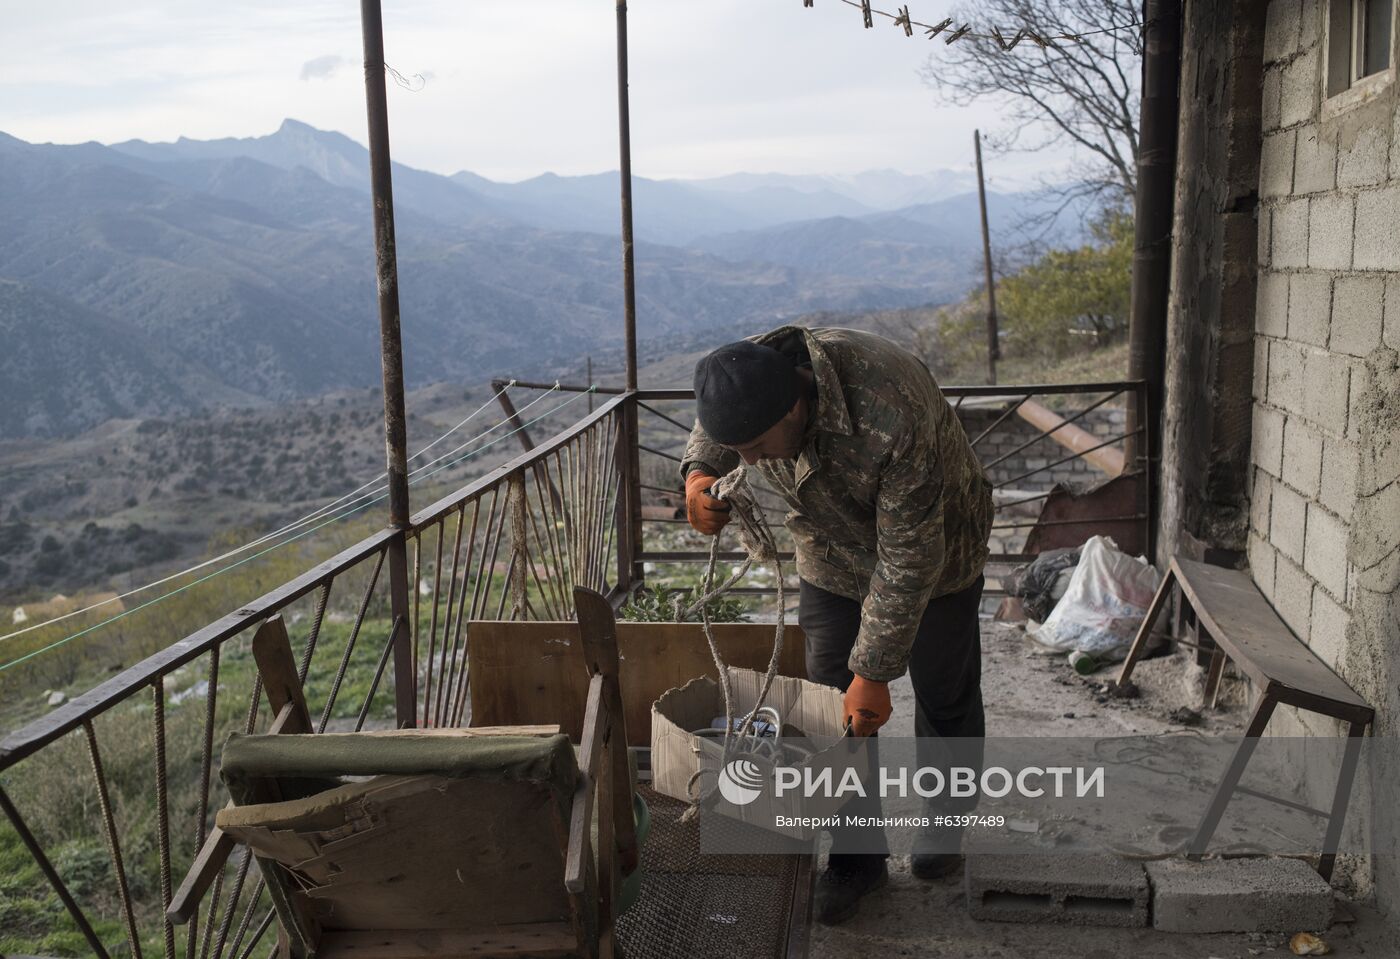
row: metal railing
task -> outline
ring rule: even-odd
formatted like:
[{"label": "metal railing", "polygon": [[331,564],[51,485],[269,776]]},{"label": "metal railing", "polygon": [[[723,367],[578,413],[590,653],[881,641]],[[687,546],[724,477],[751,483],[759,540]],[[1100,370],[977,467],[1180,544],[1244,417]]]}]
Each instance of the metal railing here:
[{"label": "metal railing", "polygon": [[[0,809],[58,901],[49,924],[104,958],[124,939],[131,956],[245,957],[266,946],[274,914],[246,851],[229,859],[187,928],[172,927],[165,917],[174,878],[183,875],[209,837],[213,814],[228,798],[217,776],[217,747],[229,733],[263,730],[271,720],[247,646],[258,625],[281,614],[300,645],[299,671],[320,731],[395,725],[452,726],[470,722],[467,625],[478,619],[571,619],[573,586],[588,586],[621,602],[647,577],[664,589],[668,573],[708,559],[705,543],[684,524],[678,464],[692,417],[690,390],[655,390],[609,395],[579,422],[490,472],[411,516],[407,529],[385,528],[65,703],[0,741]],[[1131,512],[1050,519],[1017,516],[1030,504],[1055,499],[1052,483],[1077,474],[1101,478],[1084,458],[1100,448],[1116,448],[1135,433],[1111,428],[1126,394],[1142,391],[1137,382],[1062,386],[946,388],[998,490],[993,564],[1024,561],[1027,529],[1094,530],[1109,522],[1130,523],[1150,540],[1150,470],[1140,470]],[[1051,429],[1030,429],[1016,412],[1035,400],[1064,407],[1061,424]],[[1055,443],[1057,433],[1086,424],[1100,437],[1089,448],[1068,452]],[[778,535],[785,506],[775,492],[759,485],[758,494]],[[410,595],[394,602],[389,581],[396,548]],[[738,595],[757,603],[774,591],[772,583],[745,585]],[[98,836],[105,848],[95,880],[91,864]]]},{"label": "metal railing", "polygon": [[[1122,465],[1132,484],[1103,503],[1090,501],[1066,510],[1063,518],[1042,518],[1038,512],[1047,501],[1076,502],[1066,491],[1056,491],[1056,484],[1086,488],[1109,478],[1098,459],[1105,453],[1115,453],[1121,463],[1130,441],[1144,432],[1127,426],[1126,401],[1131,396],[1146,404],[1144,384],[1134,380],[1096,383],[1032,385],[952,386],[942,388],[968,432],[969,440],[993,483],[995,501],[987,594],[1000,594],[998,573],[1035,558],[1040,549],[1027,545],[1031,531],[1038,530],[1043,541],[1054,530],[1056,543],[1107,530],[1128,541],[1119,545],[1150,554],[1153,531],[1151,451],[1145,444],[1139,446],[1140,462]],[[643,455],[641,499],[644,504],[680,504],[678,469],[693,418],[693,390],[641,390],[637,396],[642,435],[637,447]],[[639,557],[664,574],[669,565],[706,562],[709,554],[698,538],[667,527],[684,523],[644,515],[638,520],[646,534]],[[759,485],[758,493],[773,526],[787,508],[775,491]],[[1050,427],[1034,427],[1025,418],[1029,406],[1061,407]],[[1066,434],[1093,437],[1074,449],[1059,445]],[[644,480],[659,471],[672,478],[674,486]],[[751,588],[749,592],[767,596],[776,591],[773,586]],[[723,552],[722,560],[742,560],[742,553]]]},{"label": "metal railing", "polygon": [[[131,956],[245,957],[263,944],[274,915],[246,852],[229,860],[186,929],[175,929],[164,916],[173,887],[209,837],[213,814],[228,798],[216,775],[217,747],[230,733],[263,730],[271,720],[247,646],[258,625],[281,614],[301,639],[299,670],[320,731],[397,725],[452,726],[469,721],[466,625],[475,619],[571,619],[575,584],[617,595],[617,531],[631,513],[618,505],[625,492],[624,397],[613,396],[569,429],[413,515],[408,529],[386,528],[49,712],[0,741],[0,809],[63,908],[34,938],[75,935],[97,956],[108,957],[123,939]],[[411,592],[408,616],[394,616],[386,570],[396,539],[402,542]],[[79,877],[63,858],[99,833],[106,847],[100,881]],[[412,663],[412,676],[390,668],[391,661]]]}]

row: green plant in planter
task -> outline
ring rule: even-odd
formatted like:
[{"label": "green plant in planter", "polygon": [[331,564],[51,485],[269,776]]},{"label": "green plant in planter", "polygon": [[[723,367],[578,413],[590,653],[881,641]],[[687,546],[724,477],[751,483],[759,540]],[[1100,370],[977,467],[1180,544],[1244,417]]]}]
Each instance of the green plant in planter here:
[{"label": "green plant in planter", "polygon": [[[698,608],[692,615],[685,616],[686,611],[695,604],[703,593],[698,586],[686,591],[667,593],[644,587],[638,589],[629,603],[620,609],[619,614],[624,621],[635,622],[701,622],[700,612]],[[744,605],[741,599],[718,595],[705,604],[705,608],[711,622],[722,623],[738,622],[744,620]]]}]

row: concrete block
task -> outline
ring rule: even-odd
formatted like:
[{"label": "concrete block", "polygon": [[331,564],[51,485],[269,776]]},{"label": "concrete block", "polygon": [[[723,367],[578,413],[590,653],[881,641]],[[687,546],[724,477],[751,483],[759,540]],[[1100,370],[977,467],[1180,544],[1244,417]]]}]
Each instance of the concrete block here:
[{"label": "concrete block", "polygon": [[1264,197],[1280,196],[1289,194],[1293,191],[1294,155],[1296,135],[1293,129],[1273,133],[1264,137],[1261,150],[1260,169],[1260,195]]},{"label": "concrete block", "polygon": [[1297,492],[1282,484],[1276,484],[1272,492],[1271,521],[1269,537],[1273,545],[1286,555],[1298,562],[1302,562],[1306,530],[1306,500]]},{"label": "concrete block", "polygon": [[1360,270],[1400,270],[1400,186],[1391,186],[1383,189],[1362,191],[1357,197],[1355,223],[1355,253],[1354,268]]},{"label": "concrete block", "polygon": [[1272,272],[1264,272],[1259,275],[1257,288],[1255,329],[1257,333],[1277,337],[1286,336],[1290,275]]},{"label": "concrete block", "polygon": [[1284,414],[1273,408],[1256,404],[1253,409],[1252,422],[1252,460],[1260,469],[1277,478],[1282,476],[1282,456],[1285,419]]},{"label": "concrete block", "polygon": [[1267,133],[1280,127],[1281,110],[1282,65],[1275,65],[1265,69],[1261,92],[1261,119],[1262,131]]},{"label": "concrete block", "polygon": [[1250,529],[1266,537],[1269,531],[1272,494],[1274,480],[1272,476],[1260,469],[1255,468],[1250,500]]},{"label": "concrete block", "polygon": [[1251,397],[1256,403],[1265,401],[1267,396],[1269,363],[1268,359],[1271,340],[1263,336],[1255,336],[1254,341],[1253,373],[1251,385]]},{"label": "concrete block", "polygon": [[1277,0],[1267,6],[1264,41],[1264,62],[1272,62],[1287,58],[1299,50],[1300,23],[1302,10],[1302,0]]},{"label": "concrete block", "polygon": [[1294,417],[1288,420],[1284,432],[1282,456],[1282,480],[1308,498],[1318,498],[1323,451],[1323,439],[1320,433],[1306,424],[1302,419]]},{"label": "concrete block", "polygon": [[1323,505],[1339,516],[1350,516],[1355,505],[1356,491],[1356,474],[1359,464],[1356,449],[1353,444],[1342,438],[1327,437],[1324,442],[1319,498]]},{"label": "concrete block", "polygon": [[1311,350],[1304,353],[1304,381],[1307,385],[1303,397],[1303,413],[1313,422],[1336,436],[1346,435],[1348,424],[1348,402],[1351,368],[1347,357],[1318,350]]},{"label": "concrete block", "polygon": [[1251,533],[1247,548],[1247,552],[1251,574],[1255,583],[1266,598],[1273,599],[1275,588],[1274,582],[1275,564],[1277,552],[1263,536]]},{"label": "concrete block", "polygon": [[1257,235],[1257,256],[1258,264],[1261,269],[1268,269],[1272,263],[1272,208],[1267,205],[1261,205],[1258,210]]},{"label": "concrete block", "polygon": [[1321,586],[1315,588],[1312,604],[1312,625],[1310,641],[1312,651],[1333,669],[1338,669],[1345,656],[1347,630],[1350,623],[1350,615],[1347,609],[1331,597]]},{"label": "concrete block", "polygon": [[1324,0],[1304,0],[1300,20],[1300,26],[1299,49],[1305,49],[1317,45],[1321,40],[1326,6]]},{"label": "concrete block", "polygon": [[1352,136],[1343,136],[1339,141],[1337,150],[1338,156],[1337,181],[1339,186],[1348,187],[1376,185],[1386,179],[1389,163],[1389,129],[1379,124],[1364,124],[1350,129]]},{"label": "concrete block", "polygon": [[1304,198],[1290,198],[1279,202],[1273,209],[1271,219],[1271,265],[1277,269],[1301,268],[1307,265],[1308,243],[1308,200]]},{"label": "concrete block", "polygon": [[1316,123],[1296,128],[1296,144],[1294,166],[1294,182],[1293,191],[1297,194],[1312,193],[1334,190],[1336,183],[1337,148],[1334,133],[1324,134]]},{"label": "concrete block", "polygon": [[1335,597],[1346,598],[1348,567],[1347,543],[1348,529],[1344,522],[1316,503],[1310,503],[1307,509],[1307,531],[1304,555],[1304,567],[1307,573]]},{"label": "concrete block", "polygon": [[1338,278],[1335,289],[1330,338],[1328,345],[1331,350],[1356,356],[1366,356],[1380,344],[1382,338],[1385,279],[1379,276],[1346,276]]},{"label": "concrete block", "polygon": [[1339,194],[1327,194],[1313,198],[1310,205],[1308,231],[1308,265],[1317,269],[1349,269],[1352,265],[1354,205],[1351,195]]},{"label": "concrete block", "polygon": [[969,915],[980,920],[1127,927],[1145,927],[1148,922],[1149,886],[1143,866],[1106,855],[969,855],[966,860],[965,885]]},{"label": "concrete block", "polygon": [[1303,413],[1305,397],[1304,364],[1306,358],[1301,350],[1288,341],[1270,341],[1269,350],[1266,396],[1269,404],[1288,412]]},{"label": "concrete block", "polygon": [[1383,342],[1391,348],[1400,350],[1400,275],[1393,274],[1386,277],[1383,334]]},{"label": "concrete block", "polygon": [[[1275,592],[1272,598],[1276,610],[1287,626],[1305,643],[1310,642],[1311,616],[1311,604],[1314,582],[1299,566],[1280,552],[1276,557],[1275,570]],[[1276,493],[1285,488],[1279,487]]]},{"label": "concrete block", "polygon": [[1331,315],[1332,275],[1324,272],[1292,273],[1289,279],[1289,324],[1288,335],[1290,339],[1316,346],[1325,346],[1328,340]]},{"label": "concrete block", "polygon": [[1242,858],[1201,861],[1165,860],[1147,863],[1147,871],[1152,890],[1153,925],[1157,930],[1190,933],[1323,931],[1331,924],[1333,915],[1333,893],[1331,887],[1300,859]]},{"label": "concrete block", "polygon": [[1283,65],[1281,77],[1279,116],[1279,125],[1285,127],[1305,122],[1316,117],[1320,106],[1320,50],[1316,46],[1304,51],[1291,61]]}]

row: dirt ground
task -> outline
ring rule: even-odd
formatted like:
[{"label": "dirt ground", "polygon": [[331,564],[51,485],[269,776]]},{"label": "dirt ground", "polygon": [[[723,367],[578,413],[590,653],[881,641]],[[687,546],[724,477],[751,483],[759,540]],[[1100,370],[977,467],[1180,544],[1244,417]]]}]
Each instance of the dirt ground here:
[{"label": "dirt ground", "polygon": [[[971,919],[966,912],[961,874],[939,882],[923,882],[910,875],[907,857],[893,857],[890,884],[864,901],[857,917],[838,927],[814,926],[811,955],[817,959],[866,959],[889,956],[946,956],[961,959],[1181,959],[1245,959],[1291,956],[1285,934],[1184,935],[1145,930],[982,922]],[[1180,731],[1185,727],[1170,714],[1182,707],[1202,712],[1203,673],[1189,651],[1142,661],[1133,674],[1142,695],[1128,700],[1105,697],[1100,688],[1117,670],[1107,669],[1092,677],[1080,677],[1069,668],[1063,656],[1042,656],[1020,628],[983,621],[983,687],[989,736],[1110,736]],[[1365,905],[1339,902],[1337,922],[1328,930],[1316,930],[1338,956],[1396,957],[1398,931]],[[1227,675],[1218,710],[1203,715],[1197,728],[1212,733],[1239,731],[1243,725],[1244,685]],[[896,736],[913,736],[913,691],[906,678],[892,685],[894,709],[889,731]]]}]

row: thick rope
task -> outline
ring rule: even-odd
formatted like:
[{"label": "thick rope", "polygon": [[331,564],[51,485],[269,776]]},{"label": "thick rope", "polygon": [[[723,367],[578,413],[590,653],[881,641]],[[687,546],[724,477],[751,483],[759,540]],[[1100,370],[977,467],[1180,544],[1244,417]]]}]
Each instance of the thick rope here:
[{"label": "thick rope", "polygon": [[[719,587],[714,586],[719,547],[719,535],[713,537],[703,585],[703,592],[679,620],[699,612],[704,633],[717,669],[724,704],[726,725],[723,745],[722,766],[731,759],[737,742],[748,732],[758,712],[763,708],[778,669],[783,646],[785,621],[784,575],[776,544],[766,521],[766,517],[748,482],[746,467],[742,464],[712,485],[711,495],[730,504],[732,518],[737,520],[737,535],[747,557],[736,571]],[[729,590],[744,577],[755,563],[775,565],[777,579],[777,616],[774,642],[770,659],[760,691],[751,709],[736,728],[729,671],[718,648],[708,610],[709,603]],[[687,786],[693,803],[682,818],[691,819],[698,814],[698,807],[717,789],[717,782],[696,792],[696,784],[704,770],[693,775]]]}]

